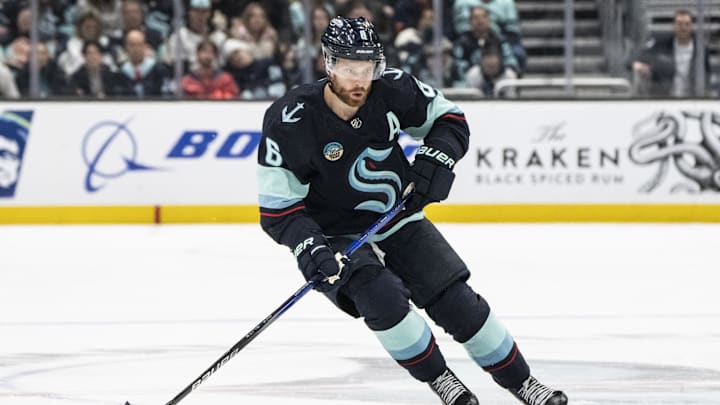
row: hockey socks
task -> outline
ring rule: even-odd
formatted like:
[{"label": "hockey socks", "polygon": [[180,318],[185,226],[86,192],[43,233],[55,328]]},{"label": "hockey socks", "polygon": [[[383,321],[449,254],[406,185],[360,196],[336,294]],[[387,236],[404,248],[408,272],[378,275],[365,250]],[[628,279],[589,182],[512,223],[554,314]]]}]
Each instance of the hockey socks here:
[{"label": "hockey socks", "polygon": [[491,311],[487,319],[479,331],[463,344],[473,360],[487,372],[491,374],[494,380],[504,388],[515,388],[520,386],[530,375],[529,367],[520,352],[512,337],[503,325],[497,319]]},{"label": "hockey socks", "polygon": [[446,369],[445,361],[426,322],[418,313],[411,309],[405,317],[397,324],[389,329],[381,331],[374,331],[384,348],[398,364],[404,368],[415,378],[424,382],[431,382]]}]

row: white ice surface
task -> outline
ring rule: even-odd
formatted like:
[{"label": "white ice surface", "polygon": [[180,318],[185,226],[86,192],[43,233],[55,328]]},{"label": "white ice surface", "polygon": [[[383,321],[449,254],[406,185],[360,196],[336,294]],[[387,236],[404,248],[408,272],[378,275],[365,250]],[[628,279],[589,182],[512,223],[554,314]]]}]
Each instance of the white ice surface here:
[{"label": "white ice surface", "polygon": [[[257,225],[167,225],[153,226],[0,226],[0,405],[101,404],[164,405],[303,284],[292,255],[262,233]],[[559,224],[537,225],[438,225],[474,273],[469,283],[487,299],[516,339],[536,375],[544,381],[568,392],[572,404],[720,404],[720,225],[621,225]],[[438,404],[434,395],[391,361],[362,322],[343,315],[319,294],[311,292],[180,404],[187,405],[263,404],[280,405]],[[515,400],[468,360],[462,348],[437,328],[433,329],[450,365],[487,405],[516,404]]]}]

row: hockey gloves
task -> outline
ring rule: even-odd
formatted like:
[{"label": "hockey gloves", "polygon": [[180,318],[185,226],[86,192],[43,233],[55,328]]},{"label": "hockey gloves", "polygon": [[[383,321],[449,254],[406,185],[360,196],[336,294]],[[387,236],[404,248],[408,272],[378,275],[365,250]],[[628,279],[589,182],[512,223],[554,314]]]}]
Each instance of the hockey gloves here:
[{"label": "hockey gloves", "polygon": [[414,193],[405,205],[406,211],[412,213],[420,210],[430,203],[442,201],[448,197],[455,175],[452,170],[455,164],[455,160],[445,153],[440,151],[436,148],[425,145],[419,148],[409,174],[410,179],[414,184]]},{"label": "hockey gloves", "polygon": [[350,263],[348,258],[340,253],[335,253],[330,249],[329,244],[324,238],[310,237],[303,241],[296,247],[294,252],[297,259],[299,267],[307,281],[320,273],[323,280],[316,284],[315,289],[321,292],[328,292],[340,287],[350,279]]}]

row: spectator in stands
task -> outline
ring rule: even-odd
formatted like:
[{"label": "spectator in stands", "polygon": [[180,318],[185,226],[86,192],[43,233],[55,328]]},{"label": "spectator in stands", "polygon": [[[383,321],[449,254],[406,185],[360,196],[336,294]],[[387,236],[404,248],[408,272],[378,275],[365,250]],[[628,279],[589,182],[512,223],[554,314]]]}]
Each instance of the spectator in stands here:
[{"label": "spectator in stands", "polygon": [[[503,67],[502,56],[496,48],[482,54],[478,68],[474,72],[477,74],[467,75],[466,78],[468,85],[475,88],[479,88],[486,97],[494,97],[494,92],[495,84],[502,79],[506,78]],[[509,94],[505,97],[514,97],[514,94]]]},{"label": "spectator in stands", "polygon": [[522,43],[522,38],[520,25],[516,6],[514,0],[455,0],[454,5],[454,20],[456,32],[458,36],[469,30],[471,26],[469,22],[472,8],[480,6],[486,8],[489,12],[491,21],[497,31],[503,36],[510,46],[517,61],[520,73],[525,69],[527,62],[527,54]]},{"label": "spectator in stands", "polygon": [[[218,30],[214,30],[211,24],[212,13],[210,0],[190,0],[187,18],[188,19],[187,26],[180,27],[178,31],[172,33],[166,42],[166,63],[172,64],[177,53],[185,65],[186,71],[195,67],[198,45],[206,39],[210,40],[219,48],[228,36],[223,32]],[[177,41],[180,40],[180,50],[177,49]]]},{"label": "spectator in stands", "polygon": [[238,87],[230,74],[221,70],[216,67],[218,62],[218,49],[214,42],[208,40],[204,40],[197,46],[197,67],[187,74],[182,79],[182,87],[185,94],[190,97],[201,99],[229,99],[237,97],[239,93]]},{"label": "spectator in stands", "polygon": [[21,36],[13,40],[7,48],[5,58],[5,62],[8,68],[12,71],[13,77],[17,76],[18,72],[25,68],[25,67],[29,61],[30,55],[30,42],[29,38]]},{"label": "spectator in stands", "polygon": [[240,92],[240,98],[244,100],[275,99],[285,94],[286,88],[283,78],[282,69],[269,58],[255,59],[248,44],[242,41],[234,39],[228,39],[223,46],[224,59],[226,60],[225,71],[231,74]]},{"label": "spectator in stands", "polygon": [[92,12],[99,17],[102,23],[103,35],[110,36],[115,32],[122,29],[122,0],[77,0],[76,11],[77,15],[82,15],[88,12]]},{"label": "spectator in stands", "polygon": [[434,62],[436,55],[433,43],[425,45],[424,52],[425,58],[424,69],[419,72],[418,78],[424,82],[436,88],[445,88],[456,87],[463,83],[463,79],[454,68],[454,58],[452,53],[453,47],[452,43],[447,38],[443,38],[441,44],[441,76],[439,82],[433,70]]},{"label": "spectator in stands", "polygon": [[[39,74],[39,97],[44,98],[66,94],[67,79],[65,74],[55,61],[50,57],[47,45],[43,42],[38,42],[37,47]],[[18,72],[16,79],[18,89],[23,96],[30,96],[30,65],[28,64]]]},{"label": "spectator in stands", "polygon": [[[260,4],[265,11],[267,19],[270,25],[274,27],[278,32],[278,36],[284,41],[292,42],[302,30],[302,24],[304,24],[304,0],[213,0],[213,9],[221,13],[228,19],[230,28],[234,27],[242,23],[242,15],[249,3],[254,2]],[[310,7],[322,3],[330,3],[325,0],[313,0]],[[297,25],[299,17],[300,25]]]},{"label": "spectator in stands", "polygon": [[172,31],[172,18],[174,11],[174,0],[142,0],[146,8],[145,25],[161,33],[161,37],[165,39],[169,37]]},{"label": "spectator in stands", "polygon": [[116,76],[108,65],[103,62],[102,46],[96,40],[88,40],[83,44],[82,51],[84,59],[84,64],[70,77],[69,93],[83,97],[103,99],[107,97],[116,95],[117,91],[117,81]]},{"label": "spectator in stands", "polygon": [[12,71],[0,60],[0,99],[16,99],[20,97],[20,95],[15,82]]},{"label": "spectator in stands", "polygon": [[[281,67],[286,85],[286,88],[294,88],[304,83],[306,78],[304,72],[305,70],[303,58],[299,53],[296,47],[290,47],[287,53],[284,55]],[[319,48],[312,51],[312,56],[310,62],[310,81],[320,80],[326,76],[325,61],[322,53],[322,49]]]},{"label": "spectator in stands", "polygon": [[4,2],[0,2],[0,55],[2,52],[2,47],[7,45],[14,37],[12,22],[12,17],[15,12],[15,6],[14,2],[8,1],[7,2],[3,1]]},{"label": "spectator in stands", "polygon": [[396,32],[400,32],[407,28],[416,28],[422,12],[428,5],[428,0],[398,0],[395,5],[393,12],[393,27]]},{"label": "spectator in stands", "polygon": [[260,3],[256,2],[250,2],[243,11],[240,20],[234,20],[235,24],[231,27],[230,32],[231,37],[247,42],[250,46],[250,50],[255,58],[268,58],[275,59],[278,46],[279,37],[276,29],[270,25],[267,17],[267,13]]},{"label": "spectator in stands", "polygon": [[459,75],[464,78],[465,83],[470,87],[481,89],[486,97],[492,96],[495,82],[501,78],[517,78],[519,69],[518,64],[510,47],[500,34],[494,30],[490,22],[490,13],[483,7],[479,6],[471,9],[470,22],[470,29],[459,36],[454,45],[455,67]]},{"label": "spectator in stands", "polygon": [[52,46],[56,44],[64,44],[71,34],[72,21],[68,19],[69,15],[69,10],[74,0],[39,0],[39,6],[38,29],[39,39],[47,44],[52,55],[58,50]]},{"label": "spectator in stands", "polygon": [[395,49],[395,60],[392,64],[403,71],[416,77],[420,77],[422,72],[428,68],[424,50],[425,43],[421,34],[415,27],[407,27],[398,33],[393,44]]},{"label": "spectator in stands", "polygon": [[[55,50],[55,42],[64,43],[69,36],[66,31],[65,16],[71,14],[70,10],[75,8],[69,4],[76,0],[38,0],[38,30],[39,40],[46,43],[52,55]],[[0,0],[0,55],[2,51],[2,47],[7,45],[15,39],[22,37],[29,37],[31,18],[29,0]]]},{"label": "spectator in stands", "polygon": [[68,40],[65,50],[57,57],[57,63],[63,70],[67,76],[72,75],[84,62],[84,57],[82,51],[85,41],[91,41],[96,42],[101,45],[101,49],[103,56],[103,62],[114,68],[114,61],[109,51],[110,39],[103,34],[103,28],[101,18],[91,11],[88,11],[78,17],[75,23],[75,33],[73,37]]},{"label": "spectator in stands", "polygon": [[[304,32],[306,21],[304,3],[302,0],[290,0],[288,10],[293,37],[298,38],[304,36]],[[337,15],[334,5],[330,2],[322,0],[312,0],[312,6],[311,19],[315,19],[317,7],[325,10],[325,12],[331,16]],[[315,29],[314,22],[313,23],[313,29]]]},{"label": "spectator in stands", "polygon": [[[281,62],[288,87],[294,87],[302,84],[304,78],[303,69],[304,71],[303,59],[307,54],[313,62],[311,67],[312,71],[311,76],[313,80],[317,80],[325,76],[324,59],[322,56],[320,38],[327,27],[331,18],[331,14],[326,7],[319,5],[313,8],[311,14],[312,17],[311,42],[309,46],[305,37],[301,36],[296,43],[292,44],[288,49],[281,53]],[[318,69],[318,63],[322,63],[322,69]]]},{"label": "spectator in stands", "polygon": [[[69,0],[40,0],[38,6],[38,40],[46,44],[50,55],[55,55],[58,48],[67,41],[68,35],[61,33],[62,29],[66,28],[64,14],[68,8],[70,8]],[[32,18],[28,1],[20,1],[15,4],[19,7],[15,18],[14,37],[30,37],[30,33]]]},{"label": "spectator in stands", "polygon": [[[153,50],[157,56],[160,51],[164,41],[162,34],[158,31],[145,25],[145,13],[143,3],[139,0],[124,0],[122,4],[122,29],[114,32],[112,37],[114,45],[119,52],[124,49],[123,41],[127,33],[132,30],[137,30],[142,31],[145,35],[145,39],[147,43]],[[115,56],[117,63],[125,59],[124,51],[119,55]]]},{"label": "spectator in stands", "polygon": [[393,7],[387,4],[389,2],[377,0],[355,0],[350,3],[348,11],[344,16],[351,18],[363,16],[374,25],[377,33],[383,43],[392,43],[395,33],[393,23],[395,11]]},{"label": "spectator in stands", "polygon": [[326,29],[332,17],[327,8],[320,6],[315,6],[311,12],[312,19],[311,24],[311,43],[307,44],[304,36],[299,39],[297,43],[297,47],[300,54],[304,54],[306,52],[311,52],[312,58],[316,57],[321,46],[320,38]]},{"label": "spectator in stands", "polygon": [[158,97],[163,95],[165,86],[170,78],[170,73],[166,66],[157,62],[150,47],[146,41],[144,32],[139,30],[131,30],[126,34],[124,42],[127,56],[127,60],[119,66],[118,84],[121,90],[122,94],[129,95],[139,98],[152,97]]},{"label": "spectator in stands", "polygon": [[[688,10],[680,9],[674,13],[672,34],[654,36],[639,53],[632,64],[634,90],[636,95],[645,96],[683,97],[702,96],[706,94],[696,94],[696,50],[692,15]],[[703,88],[707,89],[710,75],[709,55],[706,51],[703,65],[706,81]]]},{"label": "spectator in stands", "polygon": [[[440,88],[453,86],[458,78],[453,68],[452,43],[445,37],[441,38],[442,54],[442,69],[443,77],[438,81],[430,67],[434,66],[435,54],[432,25],[433,25],[434,12],[432,8],[426,7],[421,10],[417,20],[412,20],[411,25],[396,25],[406,27],[396,35],[393,45],[395,49],[390,55],[394,55],[390,64],[416,77],[427,84]],[[413,18],[408,16],[402,18]]]},{"label": "spectator in stands", "polygon": [[213,0],[213,10],[218,11],[228,19],[230,25],[235,24],[240,21],[234,22],[231,20],[240,20],[240,17],[243,11],[251,0]]},{"label": "spectator in stands", "polygon": [[32,21],[32,17],[30,8],[26,6],[19,9],[16,17],[15,30],[14,37],[23,37],[30,38],[31,25]]},{"label": "spectator in stands", "polygon": [[[289,7],[289,3],[294,0],[259,0],[260,3],[266,12],[269,23],[278,31],[279,37],[282,41],[291,41],[293,37],[292,32],[292,28]],[[331,1],[319,0],[323,3],[330,5]]]}]

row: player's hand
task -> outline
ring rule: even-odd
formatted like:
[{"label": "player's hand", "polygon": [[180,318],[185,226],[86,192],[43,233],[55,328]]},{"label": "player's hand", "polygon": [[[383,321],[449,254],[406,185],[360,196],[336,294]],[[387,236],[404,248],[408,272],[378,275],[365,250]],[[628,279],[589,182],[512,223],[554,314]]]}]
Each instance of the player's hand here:
[{"label": "player's hand", "polygon": [[326,240],[322,239],[316,242],[318,238],[312,237],[302,242],[296,249],[296,255],[299,267],[307,281],[320,274],[323,280],[316,284],[315,289],[321,292],[328,292],[340,287],[348,281],[350,277],[350,260],[345,256],[339,253],[334,253]]},{"label": "player's hand", "polygon": [[446,161],[441,161],[433,157],[428,157],[425,155],[417,155],[410,172],[410,179],[414,184],[414,192],[405,205],[406,212],[415,212],[420,210],[430,203],[442,201],[448,197],[455,175],[452,170],[454,163],[449,165]]}]

